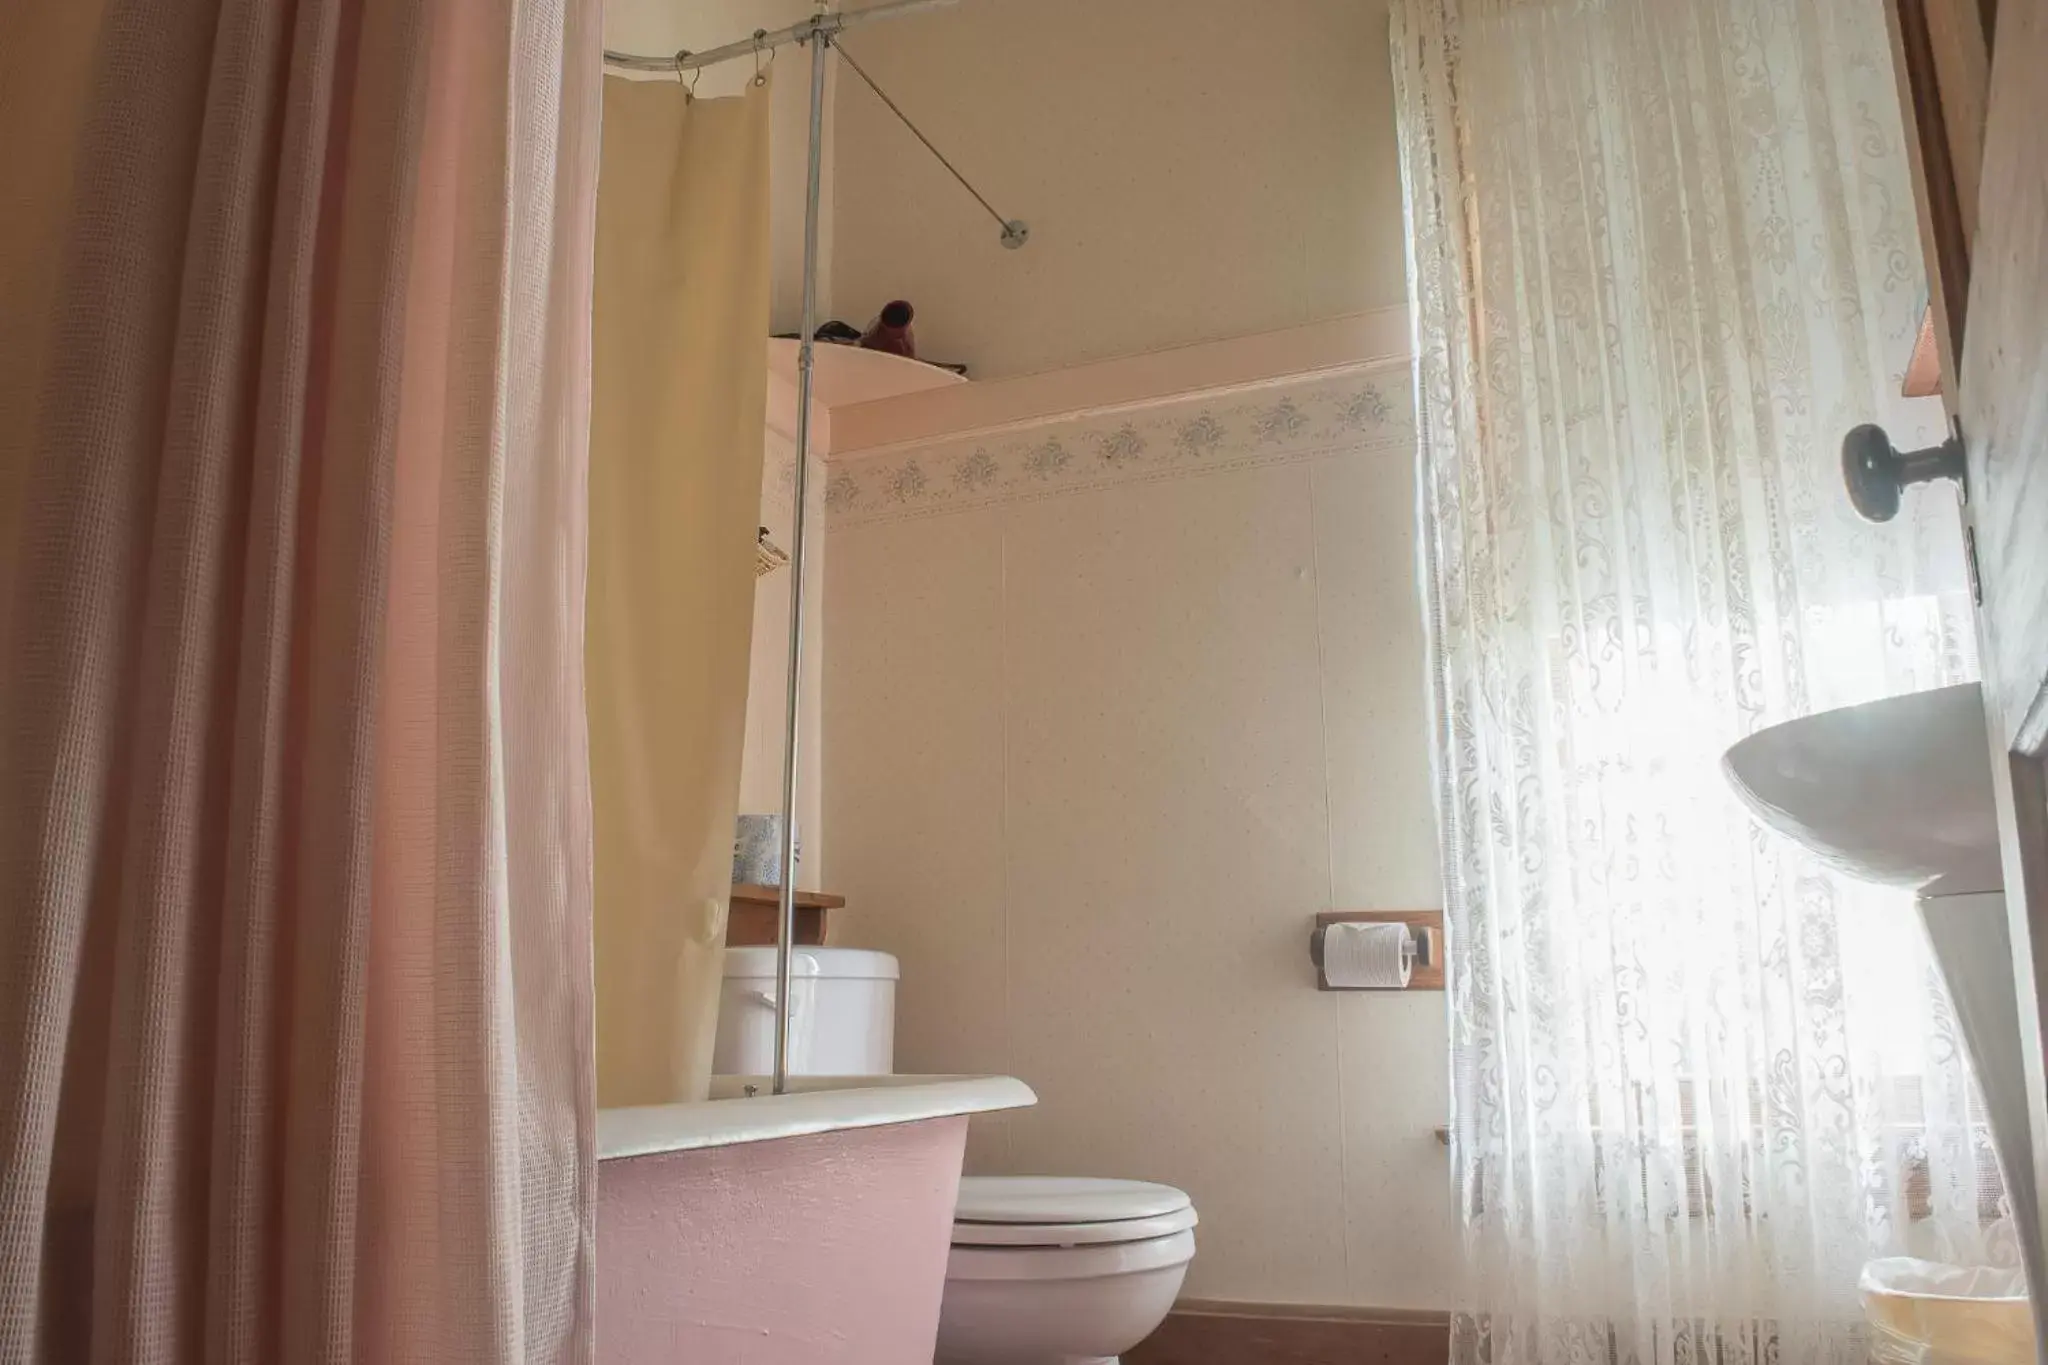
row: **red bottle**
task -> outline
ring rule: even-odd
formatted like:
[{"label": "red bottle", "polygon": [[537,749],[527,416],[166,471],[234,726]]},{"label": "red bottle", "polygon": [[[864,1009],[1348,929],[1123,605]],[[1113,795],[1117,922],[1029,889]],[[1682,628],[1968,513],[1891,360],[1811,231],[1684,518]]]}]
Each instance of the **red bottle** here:
[{"label": "red bottle", "polygon": [[914,336],[911,325],[914,318],[914,308],[907,300],[895,300],[886,304],[858,342],[861,347],[915,359],[916,354]]}]

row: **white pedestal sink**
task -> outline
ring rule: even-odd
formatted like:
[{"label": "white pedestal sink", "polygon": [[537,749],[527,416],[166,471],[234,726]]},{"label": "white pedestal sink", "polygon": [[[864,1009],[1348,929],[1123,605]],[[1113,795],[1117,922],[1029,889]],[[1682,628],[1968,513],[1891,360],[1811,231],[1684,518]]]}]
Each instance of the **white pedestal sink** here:
[{"label": "white pedestal sink", "polygon": [[1759,819],[1857,879],[1911,888],[1923,897],[2003,890],[1981,686],[1971,682],[1832,710],[1764,729],[1731,747],[1724,758],[1725,774]]},{"label": "white pedestal sink", "polygon": [[1723,768],[1738,794],[1763,823],[1812,851],[1851,877],[1914,890],[1938,966],[1950,993],[1988,1110],[1992,1140],[2019,1226],[2038,1326],[2047,1307],[2023,1065],[1981,688],[1973,682],[1837,709],[1761,730],[1728,749]]}]

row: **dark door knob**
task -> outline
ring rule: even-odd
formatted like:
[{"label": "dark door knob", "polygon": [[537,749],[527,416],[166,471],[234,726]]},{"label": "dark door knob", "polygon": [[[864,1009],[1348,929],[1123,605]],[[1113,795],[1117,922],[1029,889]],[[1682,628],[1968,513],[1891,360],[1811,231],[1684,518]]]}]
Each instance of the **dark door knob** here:
[{"label": "dark door knob", "polygon": [[1854,508],[1867,520],[1879,522],[1891,520],[1899,510],[1903,490],[1912,484],[1943,479],[1964,480],[1966,464],[1962,440],[1954,435],[1939,445],[1912,452],[1898,452],[1882,428],[1873,424],[1862,424],[1848,431],[1842,446],[1842,473]]}]

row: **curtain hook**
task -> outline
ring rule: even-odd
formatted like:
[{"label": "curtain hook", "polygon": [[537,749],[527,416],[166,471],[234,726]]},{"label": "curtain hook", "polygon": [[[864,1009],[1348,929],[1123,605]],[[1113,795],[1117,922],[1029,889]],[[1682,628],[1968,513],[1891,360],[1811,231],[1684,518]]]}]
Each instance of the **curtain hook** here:
[{"label": "curtain hook", "polygon": [[683,70],[683,64],[692,55],[689,49],[678,49],[673,58],[679,82],[686,84],[686,99],[694,100],[696,93],[696,84],[701,75],[701,67],[687,73]]},{"label": "curtain hook", "polygon": [[[766,86],[768,79],[767,73],[774,63],[776,53],[774,48],[765,46],[766,29],[758,29],[753,33],[755,68],[752,84],[757,88]],[[767,53],[767,61],[763,64],[762,55],[764,49]]]}]

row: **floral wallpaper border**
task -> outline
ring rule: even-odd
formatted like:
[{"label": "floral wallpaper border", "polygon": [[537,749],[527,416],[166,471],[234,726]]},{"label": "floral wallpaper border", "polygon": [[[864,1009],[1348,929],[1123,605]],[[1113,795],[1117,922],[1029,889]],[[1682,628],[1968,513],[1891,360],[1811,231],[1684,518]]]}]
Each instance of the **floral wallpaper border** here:
[{"label": "floral wallpaper border", "polygon": [[[1348,450],[1381,447],[1412,448],[1415,437],[1410,369],[1402,362],[1214,397],[1198,396],[1160,405],[1055,421],[1003,433],[933,440],[879,454],[832,460],[823,465],[828,524],[839,527],[950,513],[1002,503],[1075,493],[1121,484],[1302,461]],[[786,486],[791,472],[785,467],[778,479]]]}]

